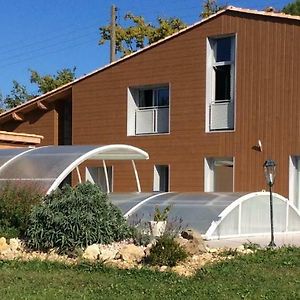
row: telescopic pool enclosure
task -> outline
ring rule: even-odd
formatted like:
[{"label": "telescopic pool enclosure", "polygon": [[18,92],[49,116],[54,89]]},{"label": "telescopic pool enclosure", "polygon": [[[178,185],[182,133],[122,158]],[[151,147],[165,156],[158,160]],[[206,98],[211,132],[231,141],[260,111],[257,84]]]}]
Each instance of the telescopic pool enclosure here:
[{"label": "telescopic pool enclosure", "polygon": [[[17,148],[0,150],[0,188],[9,183],[14,183],[18,184],[24,182],[39,186],[47,194],[56,189],[73,170],[77,170],[78,177],[81,182],[78,166],[86,160],[100,160],[103,164],[107,187],[109,186],[105,160],[127,160],[131,161],[136,180],[137,193],[109,193],[110,200],[119,207],[130,223],[135,223],[139,220],[147,221],[152,219],[155,207],[164,208],[171,205],[169,219],[174,222],[182,222],[182,225],[196,229],[207,239],[219,239],[233,237],[248,236],[268,234],[270,229],[269,193],[259,192],[247,194],[243,193],[177,193],[173,192],[155,193],[142,193],[137,169],[134,160],[145,160],[149,158],[149,154],[138,148],[128,145],[118,144],[114,145],[90,146],[48,146],[36,148]],[[273,194],[274,228],[275,233],[290,233],[300,232],[300,213],[289,200],[277,194]]]},{"label": "telescopic pool enclosure", "polygon": [[141,191],[138,173],[135,165],[134,160],[144,160],[149,159],[149,154],[138,148],[128,145],[116,144],[114,145],[90,146],[86,145],[70,146],[49,146],[34,148],[24,148],[4,149],[0,150],[0,186],[12,182],[25,182],[37,186],[47,194],[56,189],[71,172],[76,168],[79,181],[81,183],[81,178],[78,167],[82,163],[87,160],[98,160],[103,161],[103,165],[105,173],[107,188],[109,185],[105,160],[128,160],[132,162],[133,170],[135,175],[137,186],[137,192]]},{"label": "telescopic pool enclosure", "polygon": [[[167,193],[153,194],[149,193],[121,194],[111,194],[110,199],[123,211],[124,215],[130,223],[136,223],[137,220],[148,221],[153,217],[155,207],[164,208],[171,205],[169,220],[175,222],[182,222],[182,225],[193,228],[200,232],[206,240],[226,238],[269,234],[270,230],[270,220],[269,193],[262,192],[248,194],[234,193]],[[291,202],[285,198],[277,194],[273,194],[274,228],[275,233],[281,233],[300,232],[300,216],[299,212]]]}]

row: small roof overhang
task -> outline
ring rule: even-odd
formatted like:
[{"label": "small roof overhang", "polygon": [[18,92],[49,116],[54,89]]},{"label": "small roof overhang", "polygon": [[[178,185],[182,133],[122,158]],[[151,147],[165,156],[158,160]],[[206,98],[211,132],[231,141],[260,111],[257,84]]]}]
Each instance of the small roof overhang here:
[{"label": "small roof overhang", "polygon": [[40,135],[21,133],[4,131],[0,131],[0,143],[5,143],[20,144],[33,145],[40,144],[42,139],[44,138],[44,137]]}]

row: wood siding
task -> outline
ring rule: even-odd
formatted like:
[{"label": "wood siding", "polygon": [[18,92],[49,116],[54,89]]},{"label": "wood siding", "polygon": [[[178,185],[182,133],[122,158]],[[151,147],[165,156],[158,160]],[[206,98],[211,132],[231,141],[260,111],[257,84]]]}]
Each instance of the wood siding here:
[{"label": "wood siding", "polygon": [[11,121],[1,125],[1,130],[11,131],[15,132],[35,134],[45,136],[40,145],[57,145],[58,137],[57,122],[58,124],[58,116],[56,111],[53,107],[51,110],[47,112],[36,109],[28,113],[24,117],[25,121],[23,122]]}]

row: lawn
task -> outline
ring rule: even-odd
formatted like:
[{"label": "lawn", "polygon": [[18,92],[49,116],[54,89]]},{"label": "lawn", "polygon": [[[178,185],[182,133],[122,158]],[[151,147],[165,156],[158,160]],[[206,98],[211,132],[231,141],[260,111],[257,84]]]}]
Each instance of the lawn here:
[{"label": "lawn", "polygon": [[174,274],[155,272],[146,269],[138,270],[120,270],[104,267],[100,264],[92,265],[85,263],[74,266],[67,266],[62,264],[33,261],[29,262],[11,261],[0,261],[0,299],[142,299],[282,299],[300,299],[300,248],[287,247],[276,250],[259,251],[250,255],[237,256],[232,259],[212,265],[200,270],[195,277],[188,278],[180,277]]}]

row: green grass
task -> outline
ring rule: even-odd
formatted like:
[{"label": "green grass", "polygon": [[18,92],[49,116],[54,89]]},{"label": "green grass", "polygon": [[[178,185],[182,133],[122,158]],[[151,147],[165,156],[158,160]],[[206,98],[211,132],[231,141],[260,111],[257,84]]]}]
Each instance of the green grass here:
[{"label": "green grass", "polygon": [[215,264],[202,269],[192,278],[180,277],[174,274],[154,272],[145,269],[139,270],[120,270],[104,267],[100,264],[96,265],[82,264],[75,266],[67,266],[62,264],[34,261],[28,262],[10,261],[0,261],[0,299],[142,299],[300,299],[300,248],[293,248],[289,247],[277,250],[259,251],[254,254],[243,256],[238,255],[233,259]]}]

